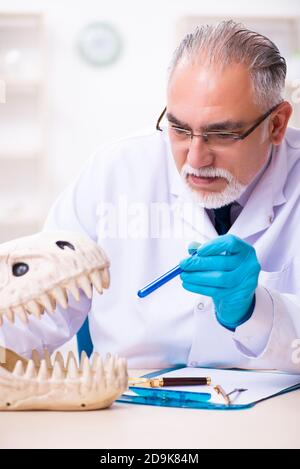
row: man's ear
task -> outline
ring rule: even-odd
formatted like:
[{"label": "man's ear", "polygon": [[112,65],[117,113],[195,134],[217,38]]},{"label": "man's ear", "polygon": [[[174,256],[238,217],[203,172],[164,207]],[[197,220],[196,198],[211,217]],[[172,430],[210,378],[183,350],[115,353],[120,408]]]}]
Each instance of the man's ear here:
[{"label": "man's ear", "polygon": [[292,113],[293,109],[290,103],[285,100],[279,107],[270,121],[270,135],[271,143],[275,145],[280,145],[284,137],[287,126]]}]

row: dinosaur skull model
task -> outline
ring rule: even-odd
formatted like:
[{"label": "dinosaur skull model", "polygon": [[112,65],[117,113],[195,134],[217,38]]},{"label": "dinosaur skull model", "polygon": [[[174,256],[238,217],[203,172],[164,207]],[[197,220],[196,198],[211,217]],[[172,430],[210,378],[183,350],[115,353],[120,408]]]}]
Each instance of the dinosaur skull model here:
[{"label": "dinosaur skull model", "polygon": [[[80,297],[79,288],[91,299],[93,287],[100,293],[109,286],[109,262],[103,250],[90,239],[77,233],[59,231],[57,232],[43,232],[4,243],[0,245],[0,327],[5,320],[14,323],[17,317],[27,325],[30,314],[40,318],[45,312],[55,314],[57,304],[66,309],[68,308],[68,292],[78,301]],[[89,410],[107,407],[125,391],[128,385],[127,365],[125,360],[109,354],[103,359],[95,353],[91,362],[84,353],[77,365],[74,354],[70,352],[65,363],[59,351],[52,360],[46,349],[42,358],[33,350],[32,358],[28,360],[5,348],[0,347],[0,410],[27,410],[31,409],[68,410]]]}]

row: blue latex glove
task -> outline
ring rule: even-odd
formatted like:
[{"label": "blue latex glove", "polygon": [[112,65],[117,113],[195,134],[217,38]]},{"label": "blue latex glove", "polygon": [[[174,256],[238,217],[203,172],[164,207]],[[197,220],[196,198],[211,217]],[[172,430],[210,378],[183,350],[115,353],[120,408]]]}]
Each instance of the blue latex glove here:
[{"label": "blue latex glove", "polygon": [[185,289],[195,293],[207,296],[212,297],[215,307],[217,319],[221,325],[231,330],[235,330],[235,328],[247,321],[251,316],[253,312],[255,304],[255,292],[258,282],[258,276],[261,269],[260,265],[257,259],[255,249],[236,236],[230,235],[223,235],[210,242],[205,244],[201,248],[198,243],[192,243],[189,247],[189,253],[192,254],[197,250],[197,254],[180,262],[180,266],[183,271],[180,276]]}]

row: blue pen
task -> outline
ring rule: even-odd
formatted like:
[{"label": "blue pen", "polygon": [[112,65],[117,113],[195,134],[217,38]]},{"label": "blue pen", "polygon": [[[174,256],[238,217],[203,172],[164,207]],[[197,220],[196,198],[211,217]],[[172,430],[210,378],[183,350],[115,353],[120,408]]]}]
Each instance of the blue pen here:
[{"label": "blue pen", "polygon": [[[155,290],[169,281],[181,273],[182,271],[181,267],[178,264],[177,266],[167,272],[149,284],[138,291],[137,294],[140,298],[144,298]],[[195,252],[193,252],[191,256],[193,256],[198,253],[196,249]]]},{"label": "blue pen", "polygon": [[[135,386],[128,388],[139,396],[152,401],[157,401],[157,405],[160,405],[159,401],[169,401],[170,403],[174,403],[187,404],[191,402],[208,401],[212,398],[210,393],[205,393],[187,392],[171,390],[155,389],[141,388]],[[154,404],[153,402],[150,403]]]}]

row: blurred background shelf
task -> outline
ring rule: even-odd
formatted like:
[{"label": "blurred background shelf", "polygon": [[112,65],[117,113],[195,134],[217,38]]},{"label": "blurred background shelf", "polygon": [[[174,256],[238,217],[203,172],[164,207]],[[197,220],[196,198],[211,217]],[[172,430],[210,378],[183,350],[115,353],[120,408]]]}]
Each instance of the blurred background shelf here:
[{"label": "blurred background shelf", "polygon": [[46,110],[45,89],[45,67],[46,49],[44,43],[44,22],[42,14],[34,13],[0,13],[0,80],[5,83],[5,102],[0,105],[0,243],[39,230],[44,216],[48,183],[45,108]]}]

